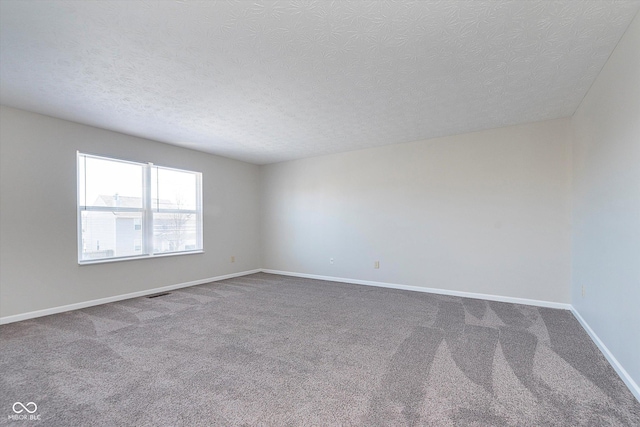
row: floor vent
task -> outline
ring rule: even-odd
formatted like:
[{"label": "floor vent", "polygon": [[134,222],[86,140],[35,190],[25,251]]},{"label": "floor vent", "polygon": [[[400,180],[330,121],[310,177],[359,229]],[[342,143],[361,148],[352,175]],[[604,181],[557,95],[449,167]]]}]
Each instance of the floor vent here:
[{"label": "floor vent", "polygon": [[150,299],[152,298],[155,298],[164,296],[172,294],[169,292],[165,292],[163,293],[156,294],[152,295],[146,297]]}]

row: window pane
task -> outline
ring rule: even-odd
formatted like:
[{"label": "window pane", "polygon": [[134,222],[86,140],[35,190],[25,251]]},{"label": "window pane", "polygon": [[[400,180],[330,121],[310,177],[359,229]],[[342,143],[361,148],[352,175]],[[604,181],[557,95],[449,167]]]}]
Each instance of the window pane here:
[{"label": "window pane", "polygon": [[154,223],[153,227],[154,235],[154,252],[158,253],[182,251],[196,250],[201,248],[197,246],[197,215],[189,213],[154,213]]},{"label": "window pane", "polygon": [[139,256],[152,256],[156,253],[165,254],[202,250],[201,174],[197,172],[177,170],[115,159],[102,158],[78,153],[78,175],[79,261],[89,263],[94,260],[115,260]]},{"label": "window pane", "polygon": [[81,165],[79,177],[80,181],[80,205],[89,206],[143,208],[143,175],[144,165],[135,164],[97,158],[81,156],[80,161]]},{"label": "window pane", "polygon": [[152,208],[156,211],[164,209],[175,209],[196,210],[197,174],[158,167],[154,167],[152,171]]},{"label": "window pane", "polygon": [[142,243],[143,239],[142,230],[135,225],[143,223],[142,213],[130,212],[123,213],[111,212],[81,211],[81,260],[87,260],[142,255],[144,251]]}]

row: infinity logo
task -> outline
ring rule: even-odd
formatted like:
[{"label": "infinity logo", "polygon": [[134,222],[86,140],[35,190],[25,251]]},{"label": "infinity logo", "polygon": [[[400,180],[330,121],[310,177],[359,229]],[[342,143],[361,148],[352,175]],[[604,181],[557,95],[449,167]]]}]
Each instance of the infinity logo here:
[{"label": "infinity logo", "polygon": [[[37,410],[37,405],[33,402],[28,402],[25,406],[23,403],[19,402],[15,402],[12,407],[13,411],[17,414],[21,413],[26,410],[29,414],[34,414]],[[31,404],[33,408],[31,411],[30,408]],[[17,405],[19,409],[15,409]]]}]

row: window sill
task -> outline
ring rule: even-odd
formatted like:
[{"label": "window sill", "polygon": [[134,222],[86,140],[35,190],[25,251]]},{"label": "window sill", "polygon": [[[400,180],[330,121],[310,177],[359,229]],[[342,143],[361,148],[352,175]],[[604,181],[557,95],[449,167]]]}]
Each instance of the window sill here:
[{"label": "window sill", "polygon": [[193,251],[188,251],[165,253],[161,253],[153,255],[149,255],[133,256],[112,258],[106,259],[88,260],[78,261],[78,265],[83,266],[88,265],[110,263],[125,261],[141,260],[161,258],[176,256],[190,255],[195,254],[203,254],[205,250],[195,250]]}]

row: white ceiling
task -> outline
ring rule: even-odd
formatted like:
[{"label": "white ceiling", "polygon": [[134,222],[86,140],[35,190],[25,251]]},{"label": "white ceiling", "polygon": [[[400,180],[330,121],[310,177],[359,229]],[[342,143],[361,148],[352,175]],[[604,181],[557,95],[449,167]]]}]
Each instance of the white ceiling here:
[{"label": "white ceiling", "polygon": [[410,141],[572,115],[640,6],[640,1],[492,1],[350,2],[306,1],[260,2],[238,1],[0,1],[0,94],[2,104],[259,164]]}]

